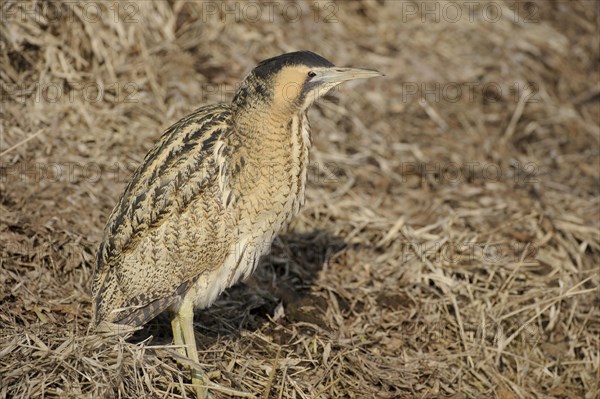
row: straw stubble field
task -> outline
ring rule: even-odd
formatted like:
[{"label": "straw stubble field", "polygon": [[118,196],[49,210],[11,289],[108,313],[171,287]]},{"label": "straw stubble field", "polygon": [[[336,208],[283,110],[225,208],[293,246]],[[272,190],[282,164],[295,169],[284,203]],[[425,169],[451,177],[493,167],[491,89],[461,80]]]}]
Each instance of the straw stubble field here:
[{"label": "straw stubble field", "polygon": [[200,2],[175,0],[160,2],[3,1],[0,34],[1,129],[0,148],[0,398],[93,398],[190,397],[188,370],[173,358],[168,317],[160,316],[131,338],[103,338],[90,332],[90,285],[95,253],[105,221],[133,170],[166,127],[202,104],[230,100],[236,84],[259,60],[291,50],[311,49],[339,65],[375,68],[387,74],[386,78],[344,86],[309,111],[314,133],[306,206],[287,231],[278,238],[252,278],[226,291],[214,306],[195,315],[201,366],[221,372],[214,381],[265,398],[599,398],[599,166],[599,10],[596,1],[472,2]]}]

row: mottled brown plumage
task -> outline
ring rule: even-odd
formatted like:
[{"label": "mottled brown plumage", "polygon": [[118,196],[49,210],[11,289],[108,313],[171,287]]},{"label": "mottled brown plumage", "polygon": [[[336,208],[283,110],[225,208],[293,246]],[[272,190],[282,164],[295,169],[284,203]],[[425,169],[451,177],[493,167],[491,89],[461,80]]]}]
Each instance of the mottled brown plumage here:
[{"label": "mottled brown plumage", "polygon": [[[144,159],[109,218],[97,256],[97,267],[93,283],[93,305],[95,322],[101,330],[118,330],[120,324],[137,328],[168,308],[174,313],[173,326],[175,343],[181,346],[180,353],[197,362],[198,356],[193,335],[193,308],[208,307],[222,291],[253,271],[260,256],[267,252],[276,233],[285,227],[303,204],[309,150],[311,142],[306,110],[318,98],[342,81],[381,75],[373,71],[335,67],[327,60],[311,52],[295,52],[263,61],[242,82],[231,104],[212,105],[201,108],[170,127]],[[200,387],[200,374],[193,370],[193,383]],[[205,396],[205,391],[198,388],[198,396]]]}]

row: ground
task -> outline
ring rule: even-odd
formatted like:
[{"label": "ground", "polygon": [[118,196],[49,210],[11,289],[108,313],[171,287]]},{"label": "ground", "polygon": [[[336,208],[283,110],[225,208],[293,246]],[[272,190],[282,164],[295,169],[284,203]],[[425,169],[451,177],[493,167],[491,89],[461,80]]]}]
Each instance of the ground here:
[{"label": "ground", "polygon": [[230,100],[238,83],[259,60],[293,50],[313,50],[338,65],[379,69],[387,77],[345,85],[323,99],[309,112],[314,141],[306,205],[286,232],[279,237],[253,277],[226,291],[213,307],[196,313],[196,329],[202,367],[221,373],[213,381],[266,398],[599,398],[599,350],[600,156],[599,6],[595,1],[363,2],[200,2],[175,0],[159,2],[2,1],[0,36],[1,125],[0,150],[0,392],[2,398],[88,398],[191,397],[188,369],[174,360],[168,318],[163,314],[132,337],[100,337],[91,331],[90,285],[96,248],[105,222],[132,172],[164,129],[200,105]]}]

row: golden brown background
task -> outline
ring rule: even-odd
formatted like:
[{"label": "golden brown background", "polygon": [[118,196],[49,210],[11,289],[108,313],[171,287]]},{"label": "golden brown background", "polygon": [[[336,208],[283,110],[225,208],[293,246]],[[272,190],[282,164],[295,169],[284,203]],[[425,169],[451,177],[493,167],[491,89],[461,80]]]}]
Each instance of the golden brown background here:
[{"label": "golden brown background", "polygon": [[128,341],[89,335],[90,307],[89,282],[102,229],[129,176],[164,129],[188,112],[207,103],[230,100],[238,82],[262,59],[293,50],[313,50],[339,65],[378,69],[388,76],[341,87],[310,110],[314,141],[306,206],[250,280],[227,291],[213,307],[196,315],[200,357],[205,369],[222,371],[216,382],[268,398],[597,398],[599,394],[599,164],[599,5],[594,1],[515,1],[210,2],[154,1],[5,1],[1,3],[0,54],[1,125],[0,152],[0,398],[100,398],[179,397],[189,374],[168,352],[171,337],[167,319],[160,317]]}]

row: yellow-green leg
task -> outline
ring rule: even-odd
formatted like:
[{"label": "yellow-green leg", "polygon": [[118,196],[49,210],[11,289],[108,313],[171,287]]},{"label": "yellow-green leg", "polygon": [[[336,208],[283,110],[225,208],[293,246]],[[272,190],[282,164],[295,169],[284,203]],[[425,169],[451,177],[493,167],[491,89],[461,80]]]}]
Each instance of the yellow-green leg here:
[{"label": "yellow-green leg", "polygon": [[183,357],[187,356],[186,348],[183,341],[181,325],[179,315],[175,314],[171,322],[172,329],[173,333],[174,345],[177,346],[176,350],[178,354]]},{"label": "yellow-green leg", "polygon": [[[174,319],[179,319],[183,342],[185,346],[188,358],[196,363],[199,363],[198,353],[195,339],[195,335],[193,325],[193,307],[191,303],[187,303],[184,301]],[[191,368],[192,379],[192,383],[195,387],[196,393],[198,399],[207,399],[208,397],[205,382],[199,369],[195,368]]]},{"label": "yellow-green leg", "polygon": [[[179,354],[186,357],[196,363],[200,363],[197,349],[193,324],[193,307],[191,302],[187,302],[185,298],[177,313],[175,314],[171,324],[173,330],[174,344],[182,347],[177,349]],[[210,381],[210,375],[203,375],[200,369],[191,367],[192,380],[196,393],[197,399],[209,399],[208,388],[221,392],[230,396],[249,398],[253,398],[253,394],[237,391],[223,387]]]}]

